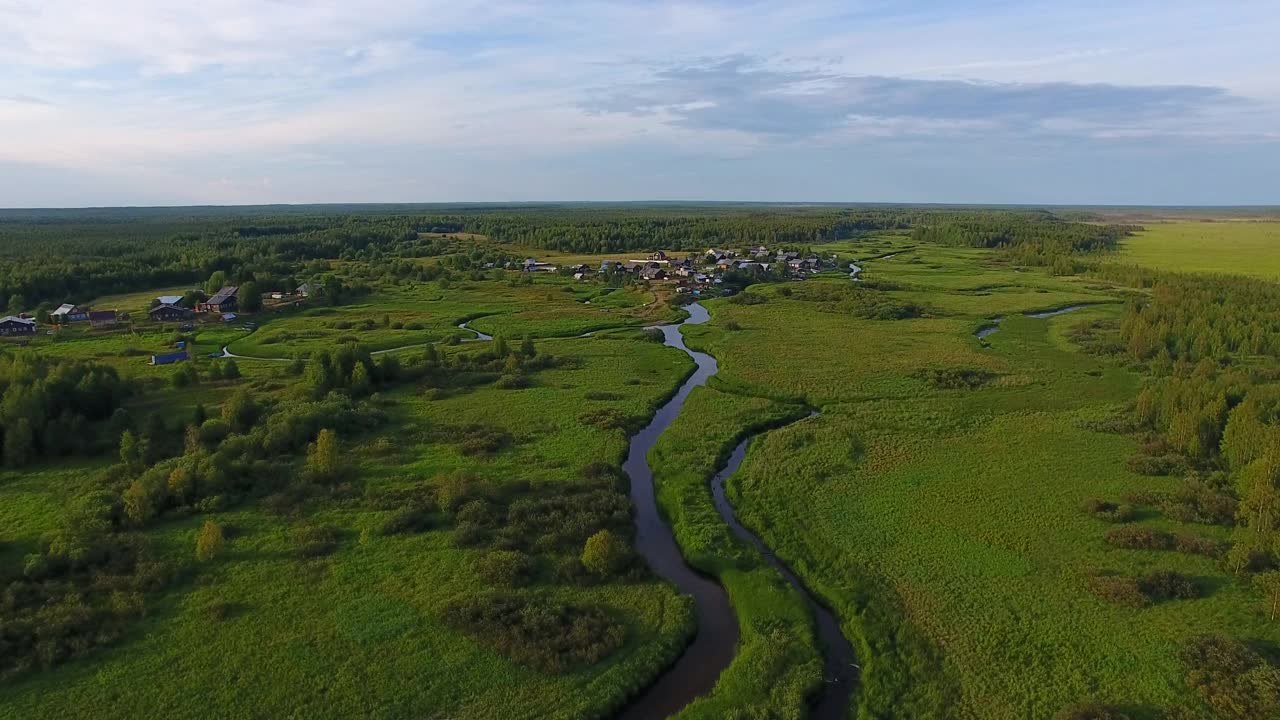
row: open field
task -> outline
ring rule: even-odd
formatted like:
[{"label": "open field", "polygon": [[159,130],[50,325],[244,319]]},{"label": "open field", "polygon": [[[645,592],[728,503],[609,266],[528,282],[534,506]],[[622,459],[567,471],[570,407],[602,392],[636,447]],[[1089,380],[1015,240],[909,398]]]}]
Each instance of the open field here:
[{"label": "open field", "polygon": [[[1020,312],[1115,299],[1077,279],[1056,279],[989,266],[971,251],[919,249],[920,265],[905,257],[869,263],[868,277],[903,285],[893,296],[928,303],[930,317],[893,321],[866,320],[806,308],[807,303],[780,295],[778,286],[748,290],[769,298],[764,304],[712,303],[713,323],[691,330],[691,343],[719,357],[722,371],[711,384],[738,392],[800,398],[822,409],[821,418],[770,434],[755,444],[730,489],[741,516],[841,612],[851,636],[864,641],[864,711],[879,716],[1003,718],[1048,717],[1065,705],[1088,697],[1125,706],[1134,717],[1156,718],[1160,708],[1190,702],[1172,648],[1197,634],[1229,628],[1243,636],[1280,640],[1280,630],[1260,616],[1254,595],[1208,558],[1111,548],[1101,540],[1108,526],[1080,511],[1088,497],[1117,497],[1138,487],[1169,491],[1178,481],[1134,476],[1125,466],[1133,440],[1083,428],[1085,421],[1107,417],[1135,397],[1139,377],[1078,351],[1061,332],[1078,323],[1117,316],[1115,304],[1039,321]],[[1187,573],[1213,589],[1205,598],[1137,610],[1112,606],[1086,592],[1089,577],[1098,572],[1135,573],[1159,568]],[[993,373],[993,381],[975,390],[937,390],[918,379],[921,368],[974,368]],[[1006,316],[986,349],[971,334],[985,318]],[[1142,525],[1167,531],[1179,525],[1153,512]],[[691,405],[686,412],[714,423],[714,411]],[[1197,531],[1220,541],[1227,535],[1211,526]]]},{"label": "open field", "polygon": [[[703,691],[677,692],[684,720],[802,720],[832,683],[819,638],[835,635],[808,610],[814,596],[832,610],[858,661],[852,718],[1246,720],[1274,716],[1266,688],[1280,685],[1280,623],[1268,618],[1267,592],[1280,607],[1280,521],[1267,530],[1268,490],[1280,487],[1280,391],[1276,391],[1280,289],[1255,278],[1154,274],[1133,265],[1271,276],[1270,224],[1169,222],[1133,238],[1093,217],[1075,224],[1042,212],[835,208],[696,212],[555,210],[412,218],[395,214],[191,221],[99,252],[111,232],[85,222],[84,236],[58,241],[63,226],[5,229],[14,238],[48,237],[62,252],[30,253],[31,243],[0,245],[25,260],[0,277],[6,306],[39,318],[39,332],[7,339],[0,355],[0,719],[168,717],[602,718],[615,716],[683,653],[708,602],[680,594],[643,563],[644,528],[669,525],[687,564],[724,586],[740,631],[727,637]],[[643,257],[661,244],[679,258],[711,246],[744,251],[758,243],[801,254],[791,264],[688,267],[670,281],[518,271],[524,256],[561,265]],[[315,290],[226,324],[203,313],[188,331],[145,317],[156,294],[236,283]],[[680,406],[667,404],[695,364],[650,327],[704,314],[680,303],[698,291],[711,322],[683,326],[684,342],[715,357],[720,368]],[[660,406],[662,432],[647,454],[661,517],[631,500],[621,460]],[[707,485],[747,436],[750,452],[726,485],[737,518],[766,543],[765,553],[737,537],[717,509]],[[111,330],[49,326],[43,314],[67,300],[128,312],[132,319]],[[1184,650],[1201,633],[1243,643],[1231,671],[1205,676]],[[154,368],[145,359],[188,341],[192,360]],[[794,585],[768,562],[770,549],[804,580]],[[1215,268],[1194,263],[1216,241]]]},{"label": "open field", "polygon": [[1280,279],[1280,221],[1219,221],[1215,222],[1169,222],[1148,224],[1142,231],[1123,241],[1118,257],[1122,261],[1153,268],[1172,271],[1238,274],[1274,280]]},{"label": "open field", "polygon": [[[364,508],[357,500],[308,517],[280,517],[256,505],[207,516],[236,530],[226,558],[214,567],[196,569],[136,626],[125,641],[91,659],[11,684],[0,697],[0,717],[42,718],[167,716],[174,717],[232,717],[305,714],[310,717],[401,717],[429,712],[462,718],[489,718],[499,710],[510,717],[582,717],[619,702],[666,659],[686,629],[687,609],[665,586],[647,579],[547,591],[604,608],[627,621],[627,644],[608,661],[568,675],[550,676],[522,667],[457,634],[438,620],[442,605],[482,585],[472,567],[484,550],[455,547],[446,523],[424,534],[385,536],[377,531],[388,512]],[[652,343],[603,338],[556,343],[555,351],[575,360],[571,367],[541,371],[526,390],[479,389],[433,400],[408,387],[390,397],[396,401],[393,422],[385,431],[353,441],[351,448],[366,495],[412,491],[424,481],[464,466],[498,484],[521,480],[543,486],[572,487],[587,465],[614,462],[626,446],[620,429],[601,429],[576,419],[583,406],[642,418],[682,375],[684,358]],[[0,477],[0,490],[17,501],[5,502],[5,514],[16,514],[22,522],[6,523],[5,545],[26,546],[49,526],[53,504],[39,488],[55,480],[46,472]],[[432,429],[473,425],[511,434],[511,447],[484,461],[462,454]],[[184,562],[201,519],[168,520],[148,533],[164,555]],[[299,562],[291,531],[316,522],[341,532],[337,550],[325,556]],[[137,677],[162,677],[165,683],[119,695]],[[209,607],[231,607],[225,618],[211,622]],[[280,686],[297,690],[282,696]]]}]

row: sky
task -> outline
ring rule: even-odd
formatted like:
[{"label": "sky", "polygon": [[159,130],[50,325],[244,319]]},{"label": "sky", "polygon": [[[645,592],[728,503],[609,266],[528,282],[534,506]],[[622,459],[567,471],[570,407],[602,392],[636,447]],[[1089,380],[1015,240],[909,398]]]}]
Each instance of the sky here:
[{"label": "sky", "polygon": [[1280,204],[1280,3],[1275,0],[987,0],[881,1],[441,0],[231,0],[171,1],[0,0],[0,207],[369,202],[688,200],[1105,204]]}]

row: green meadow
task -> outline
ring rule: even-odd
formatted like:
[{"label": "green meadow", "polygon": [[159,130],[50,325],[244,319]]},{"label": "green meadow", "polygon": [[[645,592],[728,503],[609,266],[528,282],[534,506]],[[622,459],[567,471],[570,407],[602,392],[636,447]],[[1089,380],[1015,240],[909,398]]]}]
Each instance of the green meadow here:
[{"label": "green meadow", "polygon": [[[686,318],[675,285],[504,270],[528,256],[563,265],[642,258],[661,245],[677,258],[709,246],[746,248],[779,237],[824,259],[824,271],[789,280],[760,272],[726,295],[704,287],[710,322],[682,328],[687,346],[715,356],[720,372],[695,390],[648,454],[659,506],[689,565],[724,586],[742,634],[714,688],[674,715],[687,720],[802,720],[824,688],[823,650],[804,596],[723,522],[707,486],[740,442],[752,438],[744,463],[725,485],[736,513],[835,615],[857,655],[859,676],[850,719],[1252,720],[1272,697],[1280,624],[1269,616],[1261,583],[1277,565],[1272,550],[1230,555],[1266,529],[1240,519],[1271,496],[1250,495],[1280,462],[1263,448],[1280,409],[1273,364],[1280,298],[1266,282],[1181,275],[1173,291],[1146,269],[1280,277],[1274,222],[1168,222],[1122,237],[1036,213],[971,213],[948,225],[955,210],[704,210],[677,217],[634,209],[404,219],[396,215],[201,225],[144,247],[168,264],[155,278],[75,245],[99,270],[95,292],[164,285],[85,301],[131,316],[111,330],[75,325],[0,344],[0,719],[343,717],[450,719],[612,718],[672,665],[696,631],[694,605],[639,560],[624,462],[631,438],[690,376],[695,363],[645,328]],[[207,267],[271,288],[299,278],[335,289],[223,322],[206,314],[188,331],[146,318],[154,296],[181,293],[190,252]],[[1191,673],[1185,647],[1202,634],[1239,641],[1258,656],[1223,651],[1233,672]],[[146,361],[187,341],[192,360],[157,368]],[[1139,589],[1145,577],[1164,579],[1167,595]],[[51,270],[22,286],[33,298]]]},{"label": "green meadow", "polygon": [[1181,272],[1237,274],[1272,280],[1280,279],[1280,222],[1235,220],[1177,221],[1153,223],[1123,241],[1118,255],[1121,260],[1147,267]]}]

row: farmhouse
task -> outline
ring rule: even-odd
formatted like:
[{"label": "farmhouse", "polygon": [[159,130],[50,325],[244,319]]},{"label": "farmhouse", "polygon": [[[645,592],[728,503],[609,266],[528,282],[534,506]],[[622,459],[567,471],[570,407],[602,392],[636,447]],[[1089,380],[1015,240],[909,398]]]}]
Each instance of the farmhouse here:
[{"label": "farmhouse", "polygon": [[201,312],[216,313],[224,313],[236,311],[238,307],[237,298],[238,286],[229,286],[221,289],[216,294],[205,301],[197,305],[197,311]]},{"label": "farmhouse", "polygon": [[189,356],[185,350],[180,352],[156,355],[150,356],[149,364],[157,366],[171,364],[187,360]]},{"label": "farmhouse", "polygon": [[88,317],[91,327],[97,329],[113,327],[117,324],[117,314],[115,310],[107,310],[103,311],[92,311],[88,313]]},{"label": "farmhouse", "polygon": [[303,283],[296,288],[295,293],[298,296],[304,298],[308,297],[311,293],[312,289],[309,283]]},{"label": "farmhouse", "polygon": [[184,297],[180,295],[167,295],[156,297],[154,301],[162,305],[176,305],[180,304]]},{"label": "farmhouse", "polygon": [[193,314],[192,310],[173,304],[162,304],[154,307],[149,310],[149,315],[152,320],[160,322],[172,322],[185,320],[190,318]]},{"label": "farmhouse", "polygon": [[88,315],[85,309],[72,304],[62,304],[55,310],[51,312],[49,316],[51,321],[56,324],[63,324],[71,322],[83,321],[87,319]]},{"label": "farmhouse", "polygon": [[36,320],[28,318],[22,318],[14,316],[7,316],[0,319],[0,335],[5,337],[12,336],[34,335],[36,331]]},{"label": "farmhouse", "polygon": [[664,268],[655,265],[651,265],[640,270],[639,274],[640,278],[647,280],[663,280],[667,278],[668,274]]}]

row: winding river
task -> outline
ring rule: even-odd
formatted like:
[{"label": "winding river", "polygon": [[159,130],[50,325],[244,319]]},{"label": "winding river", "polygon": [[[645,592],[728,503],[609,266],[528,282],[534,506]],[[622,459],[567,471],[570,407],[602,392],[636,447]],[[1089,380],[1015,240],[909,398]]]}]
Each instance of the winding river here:
[{"label": "winding river", "polygon": [[[683,341],[681,326],[707,323],[709,312],[698,303],[685,306],[691,316],[680,324],[659,326],[665,345],[679,349],[695,360],[695,372],[682,384],[675,395],[659,409],[649,424],[631,438],[629,451],[623,467],[631,481],[631,495],[636,511],[636,548],[655,573],[674,584],[680,592],[694,598],[698,632],[679,659],[661,675],[652,686],[623,709],[617,717],[627,720],[651,720],[671,716],[698,697],[710,693],[721,673],[733,660],[741,633],[726,591],[715,581],[686,564],[674,536],[657,505],[652,471],[646,457],[661,435],[675,420],[693,389],[704,384],[719,371],[716,360],[708,354],[690,350]],[[740,466],[746,454],[749,438],[735,449],[728,463],[712,480],[712,492],[716,508],[735,534],[752,545],[803,595],[816,618],[819,638],[824,647],[824,687],[815,709],[815,717],[831,720],[845,717],[856,677],[852,648],[840,631],[837,619],[804,586],[758,537],[741,525],[724,493],[724,482]]]}]

